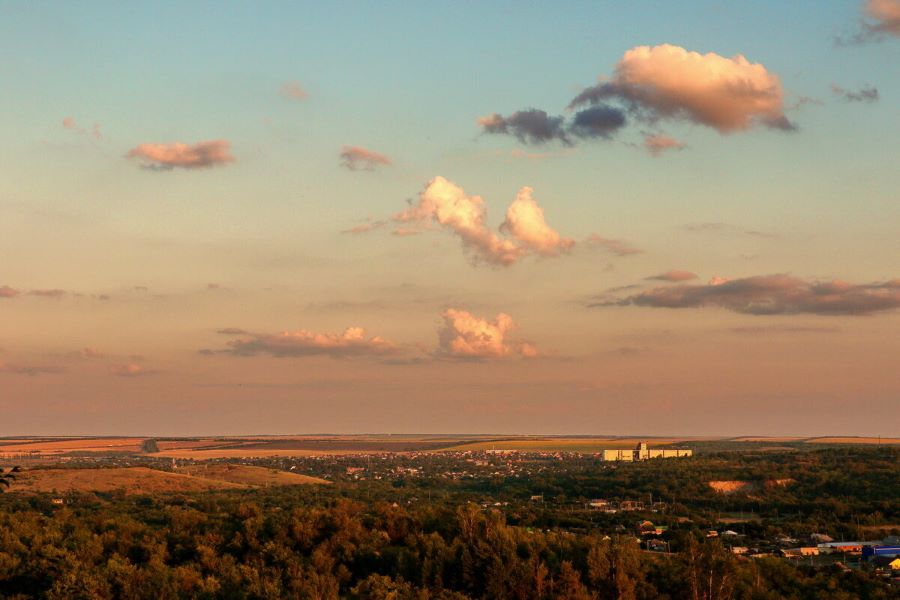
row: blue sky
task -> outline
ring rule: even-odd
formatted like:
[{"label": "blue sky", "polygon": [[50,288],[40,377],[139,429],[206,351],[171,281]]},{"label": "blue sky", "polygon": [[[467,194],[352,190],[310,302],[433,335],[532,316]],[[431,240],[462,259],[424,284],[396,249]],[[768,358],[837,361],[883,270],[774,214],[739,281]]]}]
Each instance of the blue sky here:
[{"label": "blue sky", "polygon": [[[251,3],[247,2],[3,2],[0,7],[0,284],[18,292],[14,301],[1,301],[0,380],[48,410],[79,382],[72,410],[90,404],[113,423],[118,409],[95,398],[128,394],[145,399],[166,390],[202,415],[209,379],[287,385],[296,372],[338,381],[349,372],[365,377],[366,385],[314,388],[351,407],[373,393],[382,399],[359,414],[398,413],[393,391],[476,378],[479,398],[505,384],[559,390],[572,403],[567,413],[539,392],[502,391],[506,408],[478,427],[537,431],[547,421],[559,432],[579,432],[586,415],[625,428],[627,417],[610,408],[626,396],[660,412],[671,395],[700,406],[716,395],[703,381],[704,364],[682,364],[684,351],[662,333],[667,331],[723,372],[723,385],[760,381],[752,388],[771,403],[788,394],[812,403],[825,396],[822,423],[787,422],[786,429],[832,430],[842,408],[831,379],[849,350],[864,347],[851,361],[847,394],[876,399],[886,409],[900,397],[896,379],[877,361],[899,349],[878,332],[898,332],[897,311],[851,316],[734,314],[727,307],[587,309],[587,299],[609,289],[648,285],[646,277],[673,269],[690,270],[700,281],[788,274],[806,282],[839,280],[866,285],[900,277],[897,138],[900,133],[900,41],[896,36],[840,47],[833,40],[860,30],[862,2],[772,2],[577,2],[526,5],[512,2]],[[799,127],[795,133],[755,127],[725,135],[695,119],[634,120],[613,139],[575,144],[526,145],[512,136],[484,134],[476,119],[535,107],[560,116],[577,92],[614,73],[627,50],[663,44],[728,58],[740,54],[780,78],[784,114]],[[475,267],[455,236],[433,223],[412,237],[390,235],[391,224],[361,236],[340,233],[365,222],[391,221],[438,174],[485,200],[489,228],[496,231],[518,190],[530,186],[550,225],[577,244],[566,256],[530,258],[509,268]],[[425,355],[386,372],[378,361],[197,355],[197,349],[223,348],[217,329],[339,331],[356,324]],[[433,360],[447,307],[465,308],[490,322],[500,311],[513,315],[520,337],[548,351],[534,364]],[[207,169],[147,170],[124,156],[141,144],[197,143],[225,139],[235,160]],[[734,342],[734,352],[719,353],[719,334],[762,324],[786,335],[776,356],[817,356],[806,371],[807,390],[790,378],[762,347]],[[280,398],[280,416],[258,426],[299,431],[291,410],[315,413],[317,430],[362,429],[364,424],[331,418],[305,378],[302,392]],[[392,164],[371,171],[342,169],[338,154],[344,146],[359,146],[388,156]],[[400,428],[439,430],[448,419],[435,400]],[[654,158],[643,149],[645,133],[663,132],[687,146]],[[625,241],[644,252],[624,257],[589,249],[589,235]],[[660,433],[707,433],[716,423],[678,422],[668,416],[649,426]],[[87,369],[66,360],[66,353],[97,346],[109,363]],[[247,394],[235,392],[218,428],[235,432]],[[853,92],[877,87],[878,102],[844,102],[831,90],[832,84]],[[11,364],[53,366],[47,375],[14,379]],[[135,356],[148,377],[111,378]],[[309,92],[302,101],[278,94],[289,81]],[[49,288],[66,291],[57,302],[28,293]],[[165,434],[161,412],[148,409],[150,427]],[[878,433],[875,419],[853,425],[860,433]],[[750,419],[741,433],[759,433],[765,422]],[[200,433],[201,416],[177,433]],[[105,428],[89,419],[81,422],[84,434]],[[723,414],[743,415],[737,404]],[[810,337],[812,329],[837,330]]]}]

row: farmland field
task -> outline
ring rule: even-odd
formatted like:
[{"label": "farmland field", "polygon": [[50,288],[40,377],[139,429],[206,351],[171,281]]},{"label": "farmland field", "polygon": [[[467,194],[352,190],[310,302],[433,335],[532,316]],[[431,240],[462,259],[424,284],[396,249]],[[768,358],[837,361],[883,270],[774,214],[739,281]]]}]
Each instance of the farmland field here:
[{"label": "farmland field", "polygon": [[128,494],[142,494],[166,492],[193,492],[288,485],[301,485],[313,483],[328,483],[321,479],[292,473],[278,472],[259,467],[236,465],[218,465],[210,468],[198,467],[177,472],[169,472],[143,467],[60,469],[40,469],[21,472],[10,488],[9,492],[105,492],[121,490]]},{"label": "farmland field", "polygon": [[[675,446],[692,448],[697,452],[738,450],[773,451],[789,450],[811,445],[900,445],[900,438],[854,437],[840,436],[815,438],[746,436],[732,438],[716,437],[663,437],[655,438],[599,436],[550,436],[446,435],[396,436],[380,435],[305,435],[169,438],[156,439],[143,437],[0,438],[0,460],[28,460],[65,459],[95,455],[141,455],[178,459],[255,458],[271,456],[295,457],[332,455],[496,450],[507,451],[598,453],[609,448],[632,448],[643,440],[653,447]],[[152,439],[158,451],[149,454],[142,445]]]}]

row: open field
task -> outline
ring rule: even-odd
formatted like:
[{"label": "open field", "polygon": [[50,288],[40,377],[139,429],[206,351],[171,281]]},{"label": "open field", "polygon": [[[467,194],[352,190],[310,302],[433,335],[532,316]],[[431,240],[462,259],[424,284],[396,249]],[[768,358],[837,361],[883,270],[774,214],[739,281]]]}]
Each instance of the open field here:
[{"label": "open field", "polygon": [[19,440],[0,440],[0,456],[18,453],[36,453],[44,455],[60,454],[71,452],[108,452],[112,451],[127,452],[140,452],[140,444],[147,438],[126,437],[114,437],[110,438],[82,438],[62,439],[58,438],[46,439],[32,439],[27,441]]},{"label": "open field", "polygon": [[812,444],[871,444],[896,445],[900,444],[900,438],[892,437],[875,437],[835,436],[833,437],[818,437],[805,439],[804,442]]},{"label": "open field", "polygon": [[167,458],[201,460],[206,460],[222,458],[253,458],[276,457],[303,457],[333,455],[347,455],[371,453],[373,452],[350,449],[325,451],[309,450],[248,449],[224,447],[192,450],[188,449],[181,449],[162,451],[148,456]]},{"label": "open field", "polygon": [[[329,455],[455,451],[531,451],[595,453],[612,448],[631,448],[641,441],[647,441],[651,447],[680,446],[703,452],[733,450],[766,451],[800,449],[805,446],[832,445],[900,445],[900,438],[837,436],[807,438],[783,436],[702,437],[528,436],[470,435],[380,435],[302,435],[166,438],[153,438],[160,452],[145,455],[166,458],[206,460],[217,458],[256,458],[270,456],[295,457]],[[100,437],[42,438],[0,438],[0,459],[49,459],[101,454],[142,455],[142,442],[152,438],[136,437]]]},{"label": "open field", "polygon": [[675,445],[686,445],[693,441],[712,438],[566,438],[545,437],[547,438],[509,438],[466,443],[444,448],[444,450],[460,451],[511,450],[527,451],[572,452],[593,453],[612,448],[634,448],[640,441],[647,441],[651,447],[655,447]]},{"label": "open field", "polygon": [[79,469],[41,469],[22,472],[10,488],[9,492],[44,492],[63,493],[71,491],[86,492],[106,492],[121,490],[128,494],[141,494],[175,492],[197,492],[226,489],[243,489],[261,487],[328,483],[323,479],[285,472],[274,472],[270,469],[238,465],[218,465],[210,468],[198,467],[180,472],[168,472],[142,467]]},{"label": "open field", "polygon": [[196,478],[201,478],[253,487],[261,487],[314,484],[328,484],[326,480],[315,477],[278,470],[252,466],[228,464],[200,464],[179,467],[177,472],[186,474]]}]

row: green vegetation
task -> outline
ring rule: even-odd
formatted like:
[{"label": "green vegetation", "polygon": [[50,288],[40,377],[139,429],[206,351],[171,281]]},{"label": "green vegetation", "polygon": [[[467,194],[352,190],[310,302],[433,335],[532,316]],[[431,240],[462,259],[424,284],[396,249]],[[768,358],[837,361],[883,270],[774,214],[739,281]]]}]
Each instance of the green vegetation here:
[{"label": "green vegetation", "polygon": [[[804,453],[712,454],[701,457],[609,466],[582,456],[479,456],[480,471],[472,471],[472,454],[290,459],[292,469],[330,478],[335,484],[175,494],[69,493],[61,498],[46,494],[3,494],[0,498],[0,594],[5,598],[183,598],[526,599],[731,599],[896,598],[896,587],[864,565],[849,569],[835,560],[820,563],[792,562],[763,551],[753,558],[732,553],[729,540],[706,538],[726,513],[754,515],[740,526],[743,543],[758,545],[784,532],[794,535],[825,531],[852,536],[868,525],[898,531],[898,448],[823,449]],[[770,480],[793,479],[792,485],[760,488],[759,493],[726,495],[713,491],[705,482],[718,479]],[[649,499],[666,504],[644,511],[607,514],[584,507],[586,498]],[[635,525],[646,518],[666,529],[660,536],[639,535]],[[651,538],[665,547],[661,552],[647,551]],[[355,476],[369,474],[369,479],[349,480],[348,466]]]}]

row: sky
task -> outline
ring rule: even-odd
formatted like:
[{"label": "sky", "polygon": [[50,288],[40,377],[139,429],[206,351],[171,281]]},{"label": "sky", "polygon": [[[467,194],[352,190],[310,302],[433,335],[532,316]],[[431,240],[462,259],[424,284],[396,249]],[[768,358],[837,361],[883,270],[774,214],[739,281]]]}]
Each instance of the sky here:
[{"label": "sky", "polygon": [[378,2],[0,2],[0,435],[192,435],[278,433],[464,433],[616,435],[900,435],[900,0],[612,2]]}]

